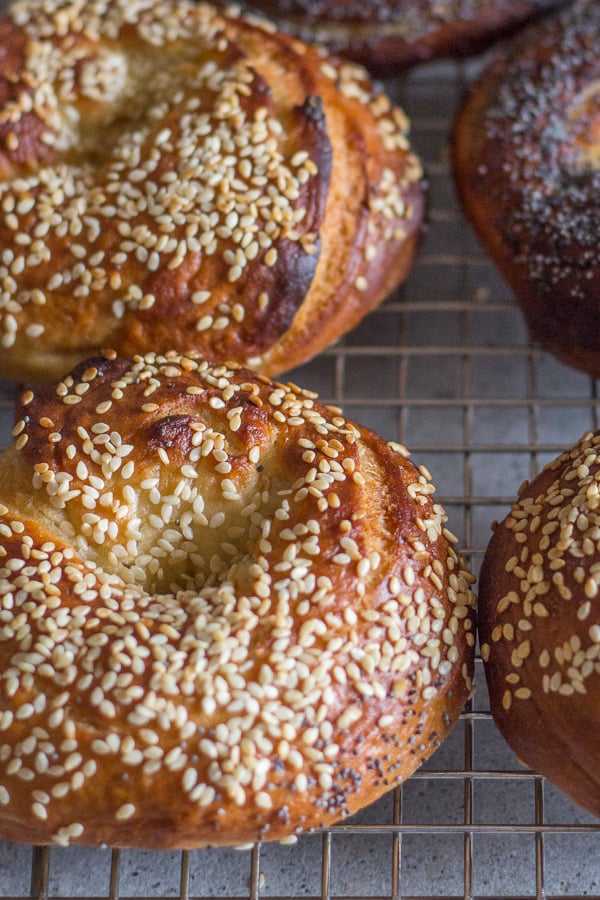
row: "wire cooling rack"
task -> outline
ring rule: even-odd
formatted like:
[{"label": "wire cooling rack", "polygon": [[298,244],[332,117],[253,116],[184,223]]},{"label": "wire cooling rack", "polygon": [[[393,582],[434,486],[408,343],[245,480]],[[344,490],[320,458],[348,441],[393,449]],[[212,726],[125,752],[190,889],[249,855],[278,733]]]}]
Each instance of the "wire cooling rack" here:
[{"label": "wire cooling rack", "polygon": [[[406,285],[342,342],[292,374],[295,381],[319,391],[324,400],[343,406],[348,416],[411,448],[414,460],[427,464],[465,553],[477,572],[493,519],[504,515],[521,482],[586,430],[597,426],[599,406],[596,383],[530,346],[517,308],[461,216],[447,166],[450,124],[460,97],[481,63],[428,65],[386,85],[413,121],[413,141],[426,166],[429,182],[429,226],[419,257]],[[562,793],[519,764],[497,732],[490,716],[480,659],[476,665],[476,693],[454,732],[434,757],[404,785],[344,825],[300,838],[295,846],[264,845],[245,852],[226,849],[155,853],[81,849],[41,849],[0,843],[0,898],[64,898],[195,897],[232,898],[361,898],[403,900],[434,898],[600,898],[600,823],[572,805]],[[9,442],[14,389],[0,384],[0,446]]]}]

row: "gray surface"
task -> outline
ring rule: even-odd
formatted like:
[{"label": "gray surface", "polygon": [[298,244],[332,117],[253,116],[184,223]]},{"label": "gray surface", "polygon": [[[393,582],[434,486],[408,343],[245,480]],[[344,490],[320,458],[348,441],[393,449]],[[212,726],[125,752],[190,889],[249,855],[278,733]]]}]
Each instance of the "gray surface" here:
[{"label": "gray surface", "polygon": [[[451,117],[470,70],[445,63],[424,68],[390,85],[412,118],[414,139],[427,167],[430,184],[429,231],[408,284],[337,346],[293,374],[294,381],[318,390],[326,401],[344,404],[346,413],[390,438],[404,440],[416,460],[427,464],[450,516],[450,524],[477,569],[492,520],[502,514],[520,482],[566,443],[597,422],[595,383],[528,346],[524,327],[507,291],[460,216],[448,172],[447,141]],[[480,666],[474,708],[483,714],[463,720],[439,753],[402,791],[400,896],[467,896],[469,888],[484,896],[600,896],[600,829],[578,834],[576,827],[595,823],[548,784],[543,787],[543,812],[538,799],[537,826],[556,826],[559,831],[544,834],[541,844],[543,866],[535,876],[536,779],[521,768],[489,719]],[[170,896],[265,897],[348,896],[391,897],[394,806],[391,794],[357,818],[358,828],[334,832],[328,858],[322,836],[307,836],[291,847],[262,847],[254,881],[250,851],[196,851],[190,855],[189,883],[182,886],[181,853],[121,853],[117,892],[122,896],[164,897]],[[109,896],[111,857],[110,850],[51,850],[48,874],[48,897]],[[33,854],[29,848],[0,844],[0,897],[29,896]],[[0,445],[8,442],[13,389],[0,385]],[[330,860],[330,882],[322,888],[322,859]],[[465,843],[471,854],[472,868],[465,867]],[[472,824],[465,823],[472,790]]]}]

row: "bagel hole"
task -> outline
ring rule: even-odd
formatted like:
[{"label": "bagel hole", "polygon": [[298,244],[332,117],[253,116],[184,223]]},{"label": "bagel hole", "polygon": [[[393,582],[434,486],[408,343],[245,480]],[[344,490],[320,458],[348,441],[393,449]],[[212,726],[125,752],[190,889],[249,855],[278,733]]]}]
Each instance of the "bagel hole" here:
[{"label": "bagel hole", "polygon": [[[254,565],[256,547],[262,536],[265,521],[272,519],[280,502],[276,500],[278,492],[265,472],[248,471],[236,480],[240,495],[239,500],[224,499],[222,485],[223,477],[215,474],[212,461],[196,463],[198,487],[193,481],[180,488],[185,479],[162,478],[159,488],[138,491],[137,509],[132,517],[133,525],[120,528],[118,539],[109,543],[96,543],[93,538],[101,533],[92,531],[87,540],[87,553],[106,571],[113,571],[125,584],[142,586],[148,593],[169,594],[218,586],[224,582],[233,582],[242,590],[250,589],[255,580],[250,568]],[[154,489],[159,491],[161,498],[157,503]],[[243,466],[246,457],[238,457]]]},{"label": "bagel hole", "polygon": [[[125,585],[136,585],[153,594],[176,594],[182,591],[199,590],[233,580],[238,584],[248,583],[247,570],[251,564],[253,550],[262,530],[249,517],[243,518],[239,506],[221,520],[218,513],[194,515],[192,505],[183,504],[161,530],[156,528],[149,519],[157,514],[142,500],[139,511],[145,523],[142,527],[142,538],[136,542],[134,554],[127,550],[127,545],[118,541],[108,546],[89,544],[89,554],[106,572],[114,572]],[[190,521],[189,512],[194,516]]]},{"label": "bagel hole", "polygon": [[148,130],[161,130],[166,116],[193,90],[197,91],[198,74],[208,56],[199,47],[191,48],[182,42],[162,49],[159,68],[153,55],[125,45],[125,51],[118,46],[96,48],[74,66],[73,75],[77,98],[68,102],[59,100],[61,124],[55,145],[68,165],[87,165],[98,169],[111,157],[122,155],[128,159],[137,145],[141,147]]}]

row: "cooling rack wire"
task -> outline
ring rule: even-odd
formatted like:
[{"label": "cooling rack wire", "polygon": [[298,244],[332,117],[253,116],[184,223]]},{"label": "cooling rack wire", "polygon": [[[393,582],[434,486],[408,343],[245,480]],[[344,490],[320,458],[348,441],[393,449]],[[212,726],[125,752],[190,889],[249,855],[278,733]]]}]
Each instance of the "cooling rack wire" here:
[{"label": "cooling rack wire", "polygon": [[[428,466],[464,552],[477,572],[493,520],[504,514],[520,483],[584,431],[598,426],[597,383],[563,366],[530,344],[509,292],[481,250],[458,209],[448,166],[448,137],[457,102],[482,61],[465,64],[445,63],[425,66],[386,85],[412,118],[413,142],[425,163],[429,184],[429,224],[419,257],[406,285],[340,343],[291,375],[296,382],[317,390],[325,401],[342,406],[348,416],[410,447],[414,459]],[[0,898],[63,898],[194,897],[235,898],[359,898],[406,900],[433,898],[600,898],[600,823],[576,808],[561,793],[517,762],[491,721],[480,659],[476,660],[476,692],[453,734],[434,757],[404,785],[346,824],[300,839],[295,846],[265,845],[247,851],[223,850],[153,853],[82,849],[39,849],[0,843]],[[0,383],[0,447],[9,442],[14,389]]]}]

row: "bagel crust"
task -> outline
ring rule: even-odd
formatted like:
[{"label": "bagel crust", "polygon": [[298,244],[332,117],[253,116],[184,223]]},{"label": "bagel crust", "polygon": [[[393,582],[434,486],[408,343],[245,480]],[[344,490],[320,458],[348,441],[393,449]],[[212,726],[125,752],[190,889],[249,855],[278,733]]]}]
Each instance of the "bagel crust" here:
[{"label": "bagel crust", "polygon": [[318,405],[314,395],[232,365],[215,367],[197,357],[172,354],[127,359],[99,357],[85,362],[57,385],[23,393],[14,443],[0,458],[0,838],[26,842],[172,848],[281,839],[342,820],[405,779],[438,747],[457,719],[471,688],[474,636],[472,578],[457,555],[427,473],[407,460],[406,450],[346,421],[338,410]]},{"label": "bagel crust", "polygon": [[[438,57],[460,57],[481,50],[535,17],[562,5],[566,0],[443,0],[312,0],[251,0],[242,5],[268,15],[283,29],[306,41],[314,41],[326,45],[330,51],[346,56],[384,75]],[[219,0],[219,5],[226,6],[227,0]]]},{"label": "bagel crust", "polygon": [[588,433],[551,463],[529,484],[523,485],[509,515],[496,529],[485,555],[479,581],[479,621],[481,645],[494,720],[513,750],[530,767],[550,779],[580,805],[600,817],[600,605],[599,600],[600,564],[599,526],[600,432]]},{"label": "bagel crust", "polygon": [[339,338],[402,281],[413,259],[423,213],[422,167],[408,145],[408,120],[357,66],[330,58],[258,21],[219,14],[212,6],[177,0],[101,0],[83,4],[75,0],[20,0],[0,23],[0,310],[0,375],[23,379],[58,378],[84,358],[106,346],[123,354],[193,348],[211,360],[233,359],[270,374],[295,366]]},{"label": "bagel crust", "polygon": [[530,27],[495,60],[470,92],[457,119],[454,136],[454,171],[464,209],[484,245],[511,287],[523,313],[531,336],[564,362],[600,377],[600,317],[597,310],[600,291],[600,245],[597,234],[600,217],[599,93],[600,63],[597,38],[600,33],[600,5],[595,2],[576,2],[560,13]]}]

